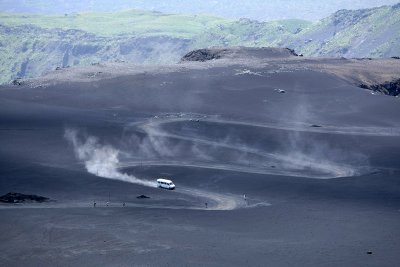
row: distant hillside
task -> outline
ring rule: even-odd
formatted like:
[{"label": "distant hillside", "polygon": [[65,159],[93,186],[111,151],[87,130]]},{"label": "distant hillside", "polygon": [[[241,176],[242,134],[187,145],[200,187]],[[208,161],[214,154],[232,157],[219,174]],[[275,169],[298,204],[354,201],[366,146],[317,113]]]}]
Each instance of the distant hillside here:
[{"label": "distant hillside", "polygon": [[9,82],[18,77],[35,77],[58,67],[66,67],[76,65],[87,65],[104,61],[128,61],[134,63],[148,63],[153,64],[177,62],[186,53],[195,49],[215,46],[288,47],[306,56],[361,57],[388,57],[400,55],[400,4],[390,7],[384,7],[352,11],[342,10],[323,20],[313,23],[307,21],[294,19],[269,22],[261,22],[247,19],[231,20],[205,15],[172,15],[156,12],[133,10],[114,13],[94,13],[51,15],[18,14],[0,13],[0,83]]},{"label": "distant hillside", "polygon": [[137,36],[102,37],[80,30],[45,29],[34,26],[23,26],[9,27],[0,25],[0,83],[6,83],[18,77],[26,78],[39,76],[44,73],[55,69],[58,67],[67,67],[77,65],[88,65],[108,61],[126,61],[140,63],[165,63],[176,62],[182,56],[183,52],[190,50],[190,39],[176,38],[169,36]]},{"label": "distant hillside", "polygon": [[387,57],[400,55],[400,4],[390,7],[385,7],[352,11],[346,10],[342,10],[337,12],[331,16],[312,25],[297,36],[294,36],[288,45],[307,55],[318,56],[333,56],[356,57]]},{"label": "distant hillside", "polygon": [[73,14],[51,15],[1,13],[0,14],[0,24],[11,27],[29,24],[46,29],[59,29],[66,30],[73,29],[85,31],[100,36],[142,36],[166,36],[184,38],[192,38],[203,32],[208,28],[227,22],[228,20],[216,17],[204,15],[187,15],[165,14],[158,12],[135,10],[123,11],[113,13],[91,13]]},{"label": "distant hillside", "polygon": [[45,16],[41,15],[0,13],[0,74],[0,83],[8,82],[18,77],[36,77],[45,72],[53,70],[58,67],[64,67],[76,65],[87,65],[104,61],[127,61],[137,63],[166,63],[177,62],[183,54],[192,49],[191,46],[192,40],[206,29],[228,21],[220,18],[205,16],[168,15],[157,12],[131,10],[117,13],[97,13]]},{"label": "distant hillside", "polygon": [[376,8],[351,11],[347,10],[341,10],[330,16],[316,23],[311,23],[299,20],[287,20],[271,22],[260,22],[243,19],[212,28],[198,37],[195,42],[197,47],[204,47],[208,44],[216,46],[224,46],[237,45],[261,47],[266,46],[289,47],[307,56],[342,57],[388,57],[400,55],[400,4],[391,7],[387,6]]},{"label": "distant hillside", "polygon": [[313,24],[311,22],[300,20],[284,20],[269,22],[259,22],[254,20],[244,19],[239,20],[217,25],[217,26],[209,29],[196,37],[192,44],[197,48],[215,46],[237,46],[260,47],[268,46],[281,47],[287,46],[289,40]]},{"label": "distant hillside", "polygon": [[299,19],[315,21],[326,17],[340,9],[359,9],[396,4],[399,0],[326,0],[322,1],[310,0],[231,0],[192,0],[188,1],[180,0],[112,0],[33,0],[2,0],[0,3],[0,8],[3,12],[24,13],[49,14],[55,14],[97,12],[117,12],[123,10],[134,9],[155,10],[167,13],[196,14],[210,14],[217,16],[234,19],[245,18],[249,18],[255,20],[266,21],[286,19]]}]

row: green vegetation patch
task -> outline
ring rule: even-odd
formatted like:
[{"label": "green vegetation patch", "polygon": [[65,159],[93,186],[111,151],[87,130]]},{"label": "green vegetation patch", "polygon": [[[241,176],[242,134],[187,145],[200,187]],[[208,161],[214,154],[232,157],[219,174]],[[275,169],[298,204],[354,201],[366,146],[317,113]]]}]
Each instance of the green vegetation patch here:
[{"label": "green vegetation patch", "polygon": [[156,12],[133,10],[112,13],[88,13],[76,14],[54,15],[44,15],[0,13],[0,23],[7,26],[34,25],[46,29],[60,28],[65,30],[70,29],[74,29],[81,30],[101,36],[109,36],[127,35],[143,36],[166,35],[178,38],[191,38],[201,33],[206,29],[222,23],[229,21],[221,18],[205,15],[186,15],[164,14]]}]

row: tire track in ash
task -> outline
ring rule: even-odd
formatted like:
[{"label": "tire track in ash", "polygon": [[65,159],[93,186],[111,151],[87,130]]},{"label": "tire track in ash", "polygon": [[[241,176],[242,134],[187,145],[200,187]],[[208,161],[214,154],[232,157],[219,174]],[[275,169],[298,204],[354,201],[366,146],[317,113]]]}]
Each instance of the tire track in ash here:
[{"label": "tire track in ash", "polygon": [[340,177],[344,177],[345,173],[341,176],[333,177],[329,175],[325,176],[321,176],[321,174],[312,175],[308,172],[301,172],[301,170],[288,171],[288,170],[273,168],[275,169],[258,168],[254,166],[249,166],[249,167],[233,165],[225,164],[221,164],[208,162],[208,163],[195,162],[175,161],[160,160],[158,161],[129,161],[119,164],[119,168],[128,168],[142,166],[166,166],[187,167],[220,170],[244,173],[257,174],[285,176],[298,177],[310,178],[321,179],[330,179]]},{"label": "tire track in ash", "polygon": [[[220,211],[227,210],[232,210],[242,208],[253,208],[263,206],[269,206],[270,204],[266,202],[259,202],[247,206],[245,200],[238,196],[218,193],[186,187],[179,187],[174,193],[186,195],[196,198],[199,202],[199,206],[191,206],[185,207],[173,205],[166,205],[150,204],[126,202],[124,207],[119,203],[108,203],[106,206],[103,202],[103,206],[99,203],[96,208],[115,208],[132,207],[141,208],[164,209],[176,209],[199,210],[216,210]],[[41,209],[62,208],[66,209],[71,208],[93,208],[91,201],[67,202],[54,202],[44,203],[0,204],[0,210],[13,209]],[[202,203],[208,203],[207,207]]]},{"label": "tire track in ash", "polygon": [[[209,146],[213,148],[222,148],[234,150],[246,154],[252,154],[263,158],[269,163],[269,167],[272,165],[281,164],[284,168],[274,169],[268,168],[268,166],[258,164],[261,168],[254,166],[248,167],[240,166],[224,165],[211,163],[209,168],[231,170],[237,170],[242,172],[268,174],[281,175],[285,175],[297,177],[302,177],[326,179],[333,178],[354,176],[367,171],[367,167],[359,167],[356,169],[349,165],[337,163],[319,158],[313,158],[308,155],[294,151],[288,155],[275,153],[270,153],[251,148],[241,145],[214,141],[201,138],[192,137],[176,134],[172,134],[162,130],[161,126],[164,124],[189,121],[194,119],[175,117],[173,118],[168,118],[164,120],[160,119],[156,121],[152,120],[145,122],[131,124],[130,126],[136,127],[145,133],[151,138],[154,143],[159,142],[154,138],[170,138]],[[202,118],[202,121],[218,123],[237,124],[255,127],[261,126],[248,123],[239,122],[237,123],[213,118],[207,119]],[[202,163],[186,163],[187,166],[195,166],[203,168],[208,168]],[[171,165],[171,162],[164,162],[164,165]],[[265,128],[271,128],[264,125]]]},{"label": "tire track in ash", "polygon": [[[400,127],[371,127],[367,126],[363,127],[359,126],[343,126],[325,125],[322,127],[313,127],[309,124],[301,123],[288,123],[284,124],[251,122],[222,119],[214,117],[208,117],[204,114],[199,120],[212,123],[246,126],[271,129],[303,132],[307,132],[327,134],[352,135],[369,136],[400,136]],[[171,118],[158,117],[154,119],[138,122],[128,124],[128,127],[157,126],[169,123],[191,121],[198,119],[197,117],[182,116],[179,114]]]},{"label": "tire track in ash", "polygon": [[245,203],[241,198],[237,196],[218,193],[186,187],[179,187],[177,192],[188,195],[200,198],[205,199],[208,204],[209,204],[207,208],[203,207],[193,208],[196,209],[219,210],[232,210],[245,207]]}]

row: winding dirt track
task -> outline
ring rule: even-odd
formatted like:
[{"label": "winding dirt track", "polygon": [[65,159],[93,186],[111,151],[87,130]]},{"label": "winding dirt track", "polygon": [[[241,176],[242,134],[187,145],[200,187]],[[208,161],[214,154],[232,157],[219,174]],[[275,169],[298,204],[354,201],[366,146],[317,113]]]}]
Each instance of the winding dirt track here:
[{"label": "winding dirt track", "polygon": [[[192,117],[183,117],[175,114],[169,117],[162,117],[128,124],[127,130],[136,129],[146,134],[155,143],[168,139],[174,139],[201,145],[232,150],[245,154],[251,154],[262,158],[266,164],[257,164],[253,166],[241,164],[228,164],[224,162],[188,160],[138,160],[133,157],[120,162],[118,168],[122,169],[140,166],[172,166],[224,170],[236,172],[278,175],[326,179],[358,175],[359,171],[350,166],[329,162],[319,161],[301,154],[300,160],[297,156],[275,153],[271,153],[241,144],[214,141],[203,137],[193,137],[167,132],[163,126],[170,123],[201,121],[221,125],[236,125],[293,131],[338,134],[385,136],[400,136],[400,131],[380,128],[334,127],[311,127],[303,125],[287,125],[263,124],[238,121],[223,120],[217,117],[196,116]],[[241,208],[248,208],[271,205],[269,203],[253,201],[251,205],[241,196],[214,192],[186,187],[178,186],[174,193],[187,195],[198,199],[198,205],[190,207],[144,203],[127,203],[127,207],[161,208],[174,209],[196,209],[219,210],[231,210]],[[86,208],[91,206],[86,203],[50,203],[42,205],[31,204],[14,207],[18,208],[30,207],[53,208]],[[110,204],[108,208],[122,207],[118,204]],[[271,164],[276,164],[280,168],[271,168]],[[204,203],[208,203],[207,208]]]},{"label": "winding dirt track", "polygon": [[[310,132],[331,134],[348,135],[371,136],[400,136],[400,128],[396,127],[371,127],[343,126],[325,125],[322,127],[312,127],[308,124],[300,123],[288,123],[284,124],[248,122],[244,121],[237,121],[220,119],[214,116],[203,116],[199,119],[203,122],[232,125],[237,125],[254,127],[301,132]],[[181,117],[178,115],[172,118],[159,118],[140,122],[130,123],[127,127],[142,127],[142,128],[159,126],[165,124],[179,122],[192,121],[198,119],[197,117],[192,118],[188,117]]]},{"label": "winding dirt track", "polygon": [[[160,166],[181,166],[225,170],[249,173],[267,174],[326,179],[342,177],[356,176],[369,171],[367,166],[355,168],[349,165],[314,158],[304,154],[297,154],[293,153],[289,154],[270,153],[256,149],[240,144],[219,142],[199,137],[193,137],[170,133],[163,129],[162,126],[169,123],[183,122],[192,121],[196,119],[176,116],[172,118],[159,118],[146,121],[129,124],[128,128],[137,128],[155,140],[164,138],[175,139],[199,144],[209,146],[215,148],[221,148],[233,150],[246,154],[251,154],[262,157],[267,164],[258,164],[254,166],[234,165],[230,164],[210,162],[166,161],[152,161],[146,160],[138,162],[124,162],[120,167],[131,167],[139,164],[143,165]],[[277,129],[291,131],[302,131],[335,134],[351,134],[387,136],[393,134],[400,134],[394,130],[390,131],[379,128],[370,129],[346,128],[341,128],[333,127],[323,128],[284,126],[261,124],[256,124],[244,122],[237,122],[212,118],[207,118],[203,116],[200,121],[220,124],[239,125],[253,127],[261,127],[269,129]],[[271,164],[284,166],[280,168],[271,168]]]},{"label": "winding dirt track", "polygon": [[[185,187],[177,189],[179,192],[185,194],[205,199],[207,200],[209,204],[207,209],[214,210],[231,210],[243,207],[245,207],[245,203],[244,199],[243,199],[238,196],[229,195],[225,194],[221,194],[207,191],[201,190]],[[201,209],[205,209],[202,206]]]}]

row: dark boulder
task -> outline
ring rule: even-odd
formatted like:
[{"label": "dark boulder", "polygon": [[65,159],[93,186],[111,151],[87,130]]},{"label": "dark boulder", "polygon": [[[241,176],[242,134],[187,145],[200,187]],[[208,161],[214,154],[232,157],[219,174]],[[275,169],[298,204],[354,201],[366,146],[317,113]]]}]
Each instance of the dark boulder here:
[{"label": "dark boulder", "polygon": [[23,82],[22,78],[18,78],[14,79],[11,83],[14,85],[19,86],[23,85],[24,82]]},{"label": "dark boulder", "polygon": [[[288,50],[291,55],[295,56],[299,56],[300,55],[296,53],[294,49],[286,48],[286,50]],[[302,54],[301,56],[303,56]]]},{"label": "dark boulder", "polygon": [[139,199],[148,199],[151,198],[145,195],[141,195],[136,197]]},{"label": "dark boulder", "polygon": [[40,203],[49,201],[49,198],[43,197],[44,196],[31,195],[27,195],[19,193],[11,192],[7,194],[0,197],[0,202],[7,203],[15,203],[32,202],[36,202]]}]

